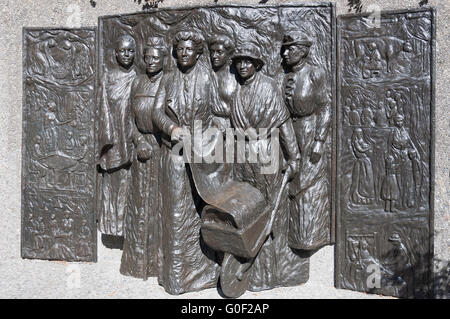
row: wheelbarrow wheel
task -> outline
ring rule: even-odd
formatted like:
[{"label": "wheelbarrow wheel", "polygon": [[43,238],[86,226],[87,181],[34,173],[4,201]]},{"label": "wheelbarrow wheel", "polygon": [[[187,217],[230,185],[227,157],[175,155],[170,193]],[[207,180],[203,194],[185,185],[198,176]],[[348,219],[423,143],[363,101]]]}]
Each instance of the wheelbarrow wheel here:
[{"label": "wheelbarrow wheel", "polygon": [[247,259],[237,258],[231,254],[225,253],[222,265],[220,276],[220,282],[222,291],[225,296],[229,298],[238,298],[247,290],[249,283],[250,276],[249,265],[252,261]]}]

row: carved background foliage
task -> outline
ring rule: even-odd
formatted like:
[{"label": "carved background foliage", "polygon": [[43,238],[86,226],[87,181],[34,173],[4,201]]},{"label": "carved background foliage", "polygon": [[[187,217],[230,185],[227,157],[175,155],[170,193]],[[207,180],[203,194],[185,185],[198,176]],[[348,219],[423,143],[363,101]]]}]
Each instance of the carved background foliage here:
[{"label": "carved background foliage", "polygon": [[22,258],[32,258],[77,261],[96,261],[96,233],[93,201],[94,187],[93,143],[94,111],[95,30],[91,29],[24,29],[23,36],[24,90],[23,105],[22,222]]},{"label": "carved background foliage", "polygon": [[[273,76],[282,71],[281,66],[282,58],[280,54],[280,48],[284,31],[304,31],[316,41],[310,52],[314,58],[314,62],[325,66],[331,74],[331,47],[332,43],[331,32],[331,6],[325,5],[323,6],[282,6],[278,7],[270,6],[264,7],[220,6],[208,8],[197,8],[162,10],[139,14],[105,17],[100,20],[101,37],[100,44],[102,52],[100,65],[106,70],[115,64],[114,44],[116,39],[123,34],[130,34],[136,39],[137,49],[135,62],[140,69],[144,70],[142,55],[144,45],[149,37],[163,37],[170,45],[177,31],[191,29],[199,31],[207,42],[214,34],[224,34],[231,37],[236,46],[251,42],[260,48],[262,55],[267,62],[262,71],[268,75]],[[200,58],[200,62],[210,69],[209,53],[205,46],[205,53]],[[172,69],[176,67],[175,59],[170,59],[167,69]]]},{"label": "carved background foliage", "polygon": [[[433,219],[432,193],[433,172],[433,125],[434,103],[433,96],[434,12],[429,9],[382,13],[379,27],[374,25],[368,17],[359,15],[346,15],[338,18],[338,134],[337,157],[337,220],[336,287],[405,297],[423,297],[429,294],[432,249]],[[379,273],[380,283],[375,277]]]}]

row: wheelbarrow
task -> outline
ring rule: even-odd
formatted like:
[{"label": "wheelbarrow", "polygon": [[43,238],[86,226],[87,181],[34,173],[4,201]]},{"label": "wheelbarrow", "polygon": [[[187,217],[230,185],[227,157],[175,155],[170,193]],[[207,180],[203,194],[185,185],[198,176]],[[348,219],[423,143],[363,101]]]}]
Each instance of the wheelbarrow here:
[{"label": "wheelbarrow", "polygon": [[[236,298],[242,295],[247,289],[249,285],[251,266],[272,229],[273,222],[280,203],[283,191],[288,181],[288,175],[284,175],[281,187],[274,204],[268,207],[264,196],[259,190],[248,183],[234,181],[231,176],[232,166],[226,163],[197,163],[188,161],[194,182],[198,193],[207,205],[203,209],[201,216],[202,221],[201,234],[205,243],[213,249],[224,253],[220,276],[220,282],[222,290],[226,297]],[[217,141],[214,137],[209,141],[202,141],[193,145],[201,145],[197,151],[194,146],[194,151],[200,155],[210,154]]]},{"label": "wheelbarrow", "polygon": [[221,268],[220,281],[222,291],[226,297],[236,298],[242,295],[248,288],[250,278],[251,268],[255,259],[272,229],[273,222],[280,203],[283,191],[288,181],[288,177],[285,173],[281,187],[274,204],[267,207],[262,193],[247,183],[232,183],[225,187],[220,199],[213,205],[209,204],[204,207],[202,214],[202,223],[201,230],[203,238],[206,244],[215,250],[224,252],[224,257]]}]

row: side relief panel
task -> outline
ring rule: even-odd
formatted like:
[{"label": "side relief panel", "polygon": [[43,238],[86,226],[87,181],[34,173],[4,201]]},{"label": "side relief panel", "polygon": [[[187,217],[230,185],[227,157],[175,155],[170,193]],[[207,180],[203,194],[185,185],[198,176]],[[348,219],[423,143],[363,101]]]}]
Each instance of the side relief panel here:
[{"label": "side relief panel", "polygon": [[96,261],[96,233],[94,209],[94,142],[93,137],[94,127],[95,29],[23,29],[23,133],[22,166],[22,234],[21,249],[23,258],[29,258],[74,261]]},{"label": "side relief panel", "polygon": [[375,21],[366,15],[347,15],[339,17],[337,23],[338,62],[338,112],[337,159],[337,204],[336,287],[341,288],[409,298],[427,297],[430,292],[433,244],[433,198],[434,122],[434,11],[430,9],[404,11],[382,12],[380,21]]}]

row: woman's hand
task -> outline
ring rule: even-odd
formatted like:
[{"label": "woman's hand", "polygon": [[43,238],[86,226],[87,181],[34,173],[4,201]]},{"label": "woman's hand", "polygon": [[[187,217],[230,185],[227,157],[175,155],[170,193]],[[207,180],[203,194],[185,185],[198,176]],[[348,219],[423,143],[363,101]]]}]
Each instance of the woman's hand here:
[{"label": "woman's hand", "polygon": [[300,165],[299,160],[291,160],[287,162],[283,169],[283,170],[288,176],[288,181],[291,181],[299,171]]},{"label": "woman's hand", "polygon": [[179,127],[175,127],[172,131],[171,136],[171,140],[175,142],[182,142],[185,137],[189,137],[190,133],[186,128]]},{"label": "woman's hand", "polygon": [[151,145],[146,142],[141,142],[137,147],[136,152],[137,150],[137,157],[139,161],[146,161],[150,159],[151,157]]}]

